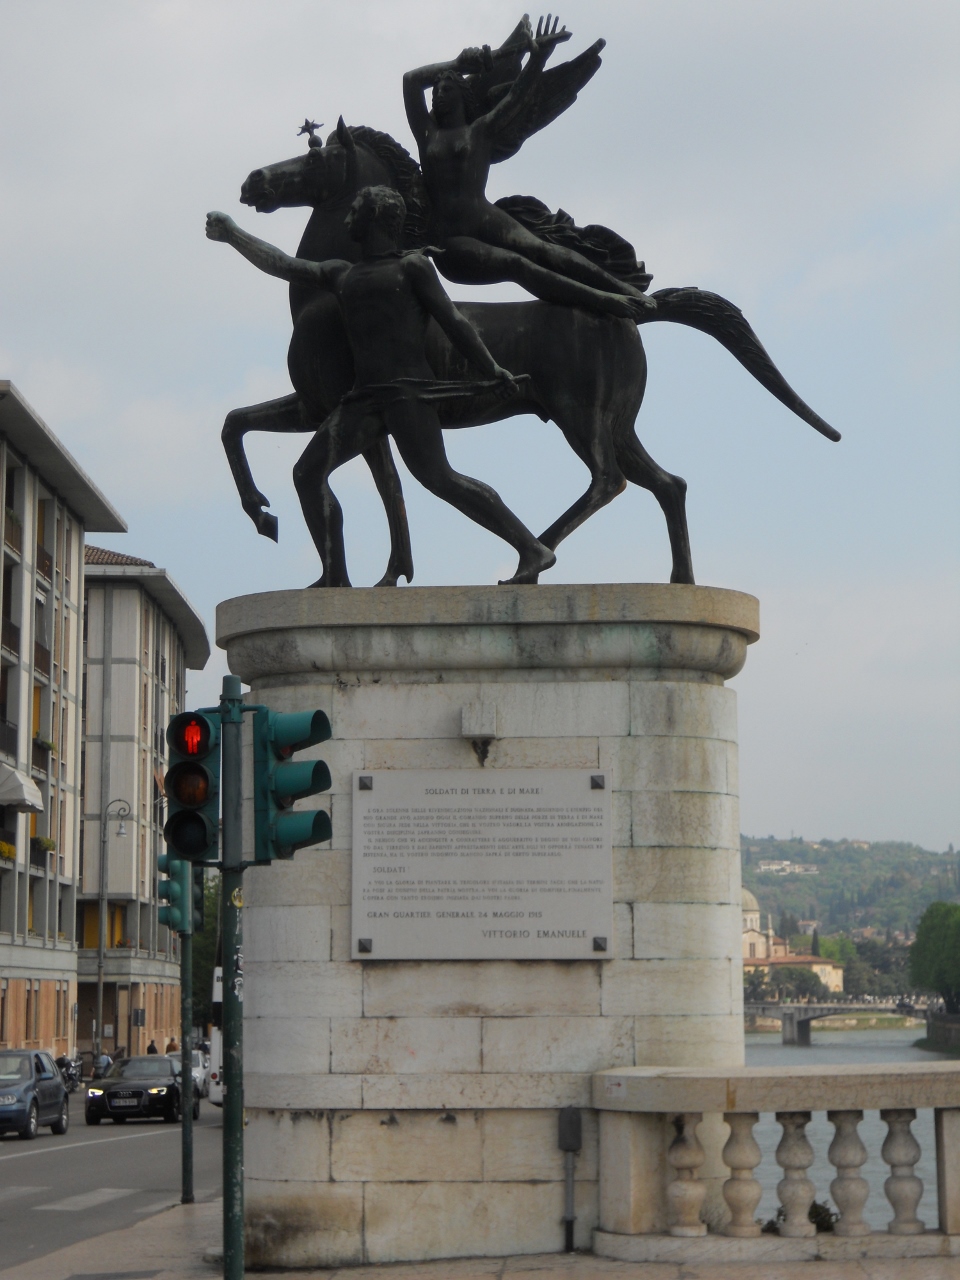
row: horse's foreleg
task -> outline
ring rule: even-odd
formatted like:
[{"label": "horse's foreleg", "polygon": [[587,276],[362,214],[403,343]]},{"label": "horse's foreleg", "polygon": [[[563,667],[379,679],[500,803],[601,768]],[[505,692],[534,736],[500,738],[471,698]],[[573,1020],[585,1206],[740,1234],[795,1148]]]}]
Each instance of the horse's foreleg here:
[{"label": "horse's foreleg", "polygon": [[365,451],[363,455],[376,483],[387,517],[391,543],[391,554],[385,574],[376,585],[381,586],[396,586],[400,576],[404,577],[408,583],[412,582],[414,570],[409,529],[400,479],[387,438],[383,437]]},{"label": "horse's foreleg", "polygon": [[252,406],[232,410],[228,413],[222,431],[222,442],[244,510],[250,517],[261,535],[278,541],[278,522],[276,517],[263,509],[269,506],[269,500],[256,488],[243,445],[243,438],[248,431],[291,433],[312,431],[316,425],[305,421],[298,395],[292,394],[282,398]]},{"label": "horse's foreleg", "polygon": [[690,542],[685,508],[686,482],[680,477],[667,472],[654,461],[643,447],[631,426],[615,442],[617,461],[627,479],[651,492],[659,503],[666,519],[672,555],[672,571],[670,581],[675,583],[694,584],[694,579]]}]

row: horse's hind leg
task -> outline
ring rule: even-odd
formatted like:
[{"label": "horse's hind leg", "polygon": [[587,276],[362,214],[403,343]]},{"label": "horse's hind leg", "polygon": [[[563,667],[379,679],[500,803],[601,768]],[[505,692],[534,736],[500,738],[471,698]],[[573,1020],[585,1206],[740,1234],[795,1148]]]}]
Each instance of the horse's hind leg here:
[{"label": "horse's hind leg", "polygon": [[675,583],[694,584],[691,552],[685,507],[686,483],[682,478],[665,471],[646,452],[631,426],[615,440],[616,457],[621,470],[628,480],[648,490],[654,495],[665,515],[671,547],[673,564],[670,582]]},{"label": "horse's hind leg", "polygon": [[228,413],[222,431],[222,443],[245,511],[253,521],[259,534],[278,541],[278,522],[276,517],[262,508],[269,506],[269,500],[256,488],[243,445],[243,438],[248,431],[283,433],[307,432],[315,429],[315,425],[304,420],[299,397],[295,393],[282,398],[252,406],[232,410]]},{"label": "horse's hind leg", "polygon": [[575,430],[559,416],[554,419],[570,445],[589,470],[591,478],[587,490],[541,535],[540,540],[552,549],[596,512],[611,501],[627,486],[613,447],[611,437],[603,414],[598,414],[588,421],[586,429]]}]

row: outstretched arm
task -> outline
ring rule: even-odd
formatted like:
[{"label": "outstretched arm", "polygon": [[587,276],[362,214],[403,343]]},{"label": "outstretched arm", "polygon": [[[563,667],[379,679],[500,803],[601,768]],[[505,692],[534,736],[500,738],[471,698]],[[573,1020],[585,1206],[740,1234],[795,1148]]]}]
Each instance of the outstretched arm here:
[{"label": "outstretched arm", "polygon": [[229,216],[219,212],[212,212],[207,215],[206,234],[208,238],[229,243],[260,270],[290,282],[305,283],[335,291],[337,282],[344,269],[350,265],[345,262],[335,261],[318,263],[290,256],[266,242],[242,230]]},{"label": "outstretched arm", "polygon": [[508,381],[513,380],[513,375],[498,365],[473,326],[456,308],[441,285],[433,266],[426,258],[416,255],[406,260],[416,294],[421,302],[456,348],[488,378],[496,378]]},{"label": "outstretched arm", "polygon": [[528,27],[529,56],[519,75],[505,95],[484,118],[485,124],[496,128],[509,122],[522,105],[529,92],[533,89],[543,70],[546,63],[557,44],[569,40],[572,34],[564,27],[558,30],[559,19],[554,20],[552,30],[548,18],[546,23],[540,18],[535,37]]},{"label": "outstretched arm", "polygon": [[403,76],[403,96],[408,123],[418,143],[426,138],[429,126],[430,113],[426,103],[425,90],[434,86],[441,75],[446,71],[455,71],[465,74],[482,69],[490,59],[490,51],[488,46],[464,49],[455,60],[427,65],[407,73]]}]

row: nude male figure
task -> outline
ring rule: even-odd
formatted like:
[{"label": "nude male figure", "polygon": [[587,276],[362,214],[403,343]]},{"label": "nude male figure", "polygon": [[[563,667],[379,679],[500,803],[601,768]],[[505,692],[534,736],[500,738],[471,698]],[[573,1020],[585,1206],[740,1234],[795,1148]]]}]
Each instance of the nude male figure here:
[{"label": "nude male figure", "polygon": [[[359,454],[384,433],[391,434],[408,469],[426,488],[511,544],[518,552],[520,564],[510,583],[537,582],[537,576],[555,563],[555,554],[519,521],[490,486],[452,470],[446,456],[439,419],[433,404],[440,398],[487,391],[499,381],[507,395],[517,386],[512,375],[496,362],[471,324],[461,315],[442,288],[433,265],[421,253],[405,254],[398,248],[405,209],[400,195],[387,187],[367,187],[358,194],[346,221],[361,249],[361,260],[355,264],[340,260],[317,263],[290,256],[240,229],[226,214],[213,212],[207,217],[207,236],[229,243],[258,268],[285,280],[307,283],[331,291],[338,299],[355,363],[355,387],[325,421],[294,467],[294,480],[307,523],[324,567],[318,586],[349,586],[342,535],[342,510],[328,483],[332,470]],[[486,384],[438,383],[425,356],[427,329],[431,317],[487,380]]]}]

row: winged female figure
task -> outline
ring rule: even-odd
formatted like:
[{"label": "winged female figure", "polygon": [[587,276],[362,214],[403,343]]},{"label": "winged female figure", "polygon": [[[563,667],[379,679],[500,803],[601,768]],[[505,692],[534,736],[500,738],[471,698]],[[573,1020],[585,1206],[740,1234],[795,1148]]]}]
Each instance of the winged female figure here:
[{"label": "winged female figure", "polygon": [[[569,238],[569,218],[561,214],[552,239],[534,233],[506,209],[486,199],[486,185],[491,165],[515,155],[527,138],[547,125],[569,107],[599,67],[603,39],[567,63],[546,71],[544,65],[557,44],[570,38],[569,31],[541,19],[535,36],[526,15],[501,49],[465,49],[454,61],[424,66],[404,75],[403,88],[407,119],[418,145],[423,181],[431,203],[431,236],[443,251],[436,258],[438,268],[451,282],[474,285],[513,281],[540,299],[631,319],[647,318],[657,304],[642,292],[648,278],[634,271],[637,283],[613,274],[561,240]],[[518,209],[525,204],[537,216],[539,202],[512,198]],[[432,87],[432,109],[427,109],[426,89]]]}]

